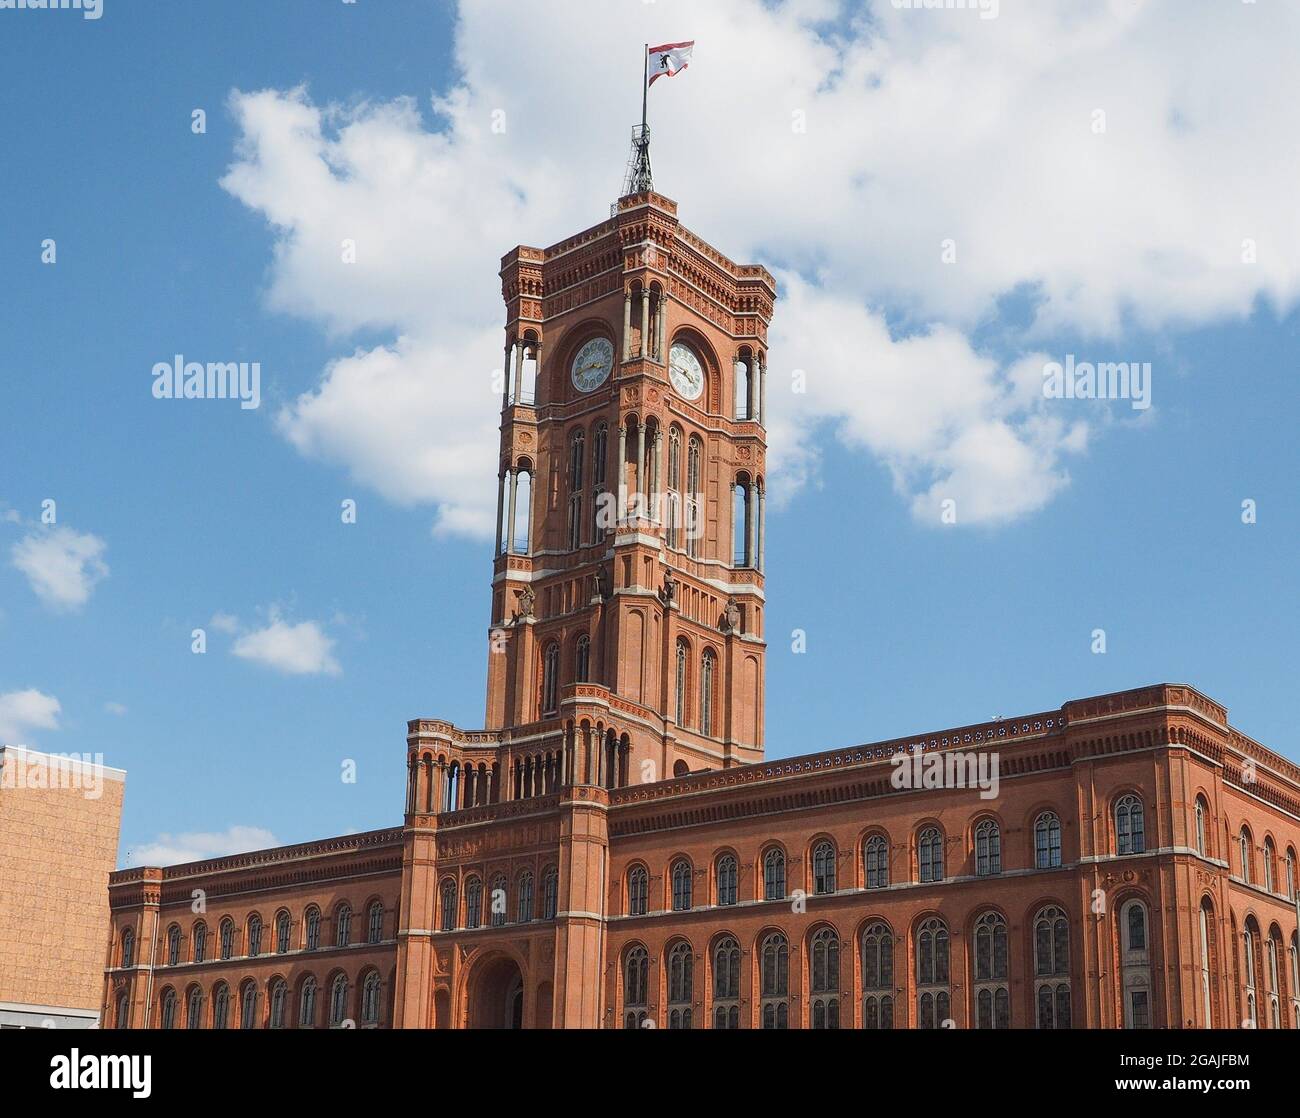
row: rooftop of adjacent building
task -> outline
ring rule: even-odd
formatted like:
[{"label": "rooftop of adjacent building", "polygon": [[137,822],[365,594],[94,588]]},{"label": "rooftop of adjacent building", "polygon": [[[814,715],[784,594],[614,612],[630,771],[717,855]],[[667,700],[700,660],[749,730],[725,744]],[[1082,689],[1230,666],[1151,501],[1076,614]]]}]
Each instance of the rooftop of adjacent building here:
[{"label": "rooftop of adjacent building", "polygon": [[[0,767],[7,759],[24,760],[29,765],[36,765],[62,771],[79,772],[90,770],[104,778],[117,781],[125,781],[126,770],[102,764],[102,755],[86,753],[49,753],[14,744],[0,744]],[[4,787],[3,778],[0,778],[0,788]]]},{"label": "rooftop of adjacent building", "polygon": [[[898,753],[966,746],[978,748],[1063,734],[1066,728],[1162,711],[1188,713],[1222,731],[1230,745],[1300,791],[1300,767],[1228,725],[1228,709],[1189,685],[1165,683],[1067,701],[1060,709],[982,722],[811,754],[786,757],[723,769],[707,770],[648,784],[630,786],[610,792],[610,808],[681,795],[695,795],[717,786],[759,782],[886,762]],[[110,883],[116,887],[144,881],[160,882],[335,856],[399,845],[402,841],[403,827],[397,826],[165,867],[135,867],[114,872]],[[456,813],[456,823],[475,824],[488,821],[501,809],[520,805],[534,814],[556,797],[470,808]]]}]

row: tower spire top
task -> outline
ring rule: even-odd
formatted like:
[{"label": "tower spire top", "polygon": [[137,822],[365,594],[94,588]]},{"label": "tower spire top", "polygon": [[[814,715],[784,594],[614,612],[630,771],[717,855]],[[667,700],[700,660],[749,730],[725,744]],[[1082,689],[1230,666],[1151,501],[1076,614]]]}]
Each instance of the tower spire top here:
[{"label": "tower spire top", "polygon": [[620,196],[624,197],[630,194],[654,190],[649,151],[650,134],[647,122],[647,100],[649,84],[649,46],[647,42],[643,47],[642,112],[641,125],[633,130],[631,152]]}]

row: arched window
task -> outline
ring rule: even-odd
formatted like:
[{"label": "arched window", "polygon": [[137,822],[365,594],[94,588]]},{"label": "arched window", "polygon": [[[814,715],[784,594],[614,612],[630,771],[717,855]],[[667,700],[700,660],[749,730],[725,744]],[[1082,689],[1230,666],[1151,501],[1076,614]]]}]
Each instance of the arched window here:
[{"label": "arched window", "polygon": [[370,906],[368,912],[367,940],[369,944],[377,944],[383,941],[383,927],[384,907],[381,901],[376,900]]},{"label": "arched window", "polygon": [[686,726],[686,700],[688,680],[687,669],[688,648],[684,640],[679,639],[676,646],[675,703],[675,721],[680,726]]},{"label": "arched window", "polygon": [[1039,815],[1035,823],[1035,866],[1039,869],[1055,868],[1061,866],[1061,826],[1059,818],[1055,812],[1048,811]]},{"label": "arched window", "polygon": [[177,1004],[177,997],[175,991],[169,987],[164,991],[161,1002],[160,1023],[162,1030],[174,1030],[176,1026]]},{"label": "arched window", "polygon": [[631,868],[628,873],[627,883],[628,893],[628,915],[639,916],[647,915],[648,907],[648,874],[645,868],[638,865]]},{"label": "arched window", "polygon": [[248,946],[247,955],[255,958],[261,954],[263,925],[259,915],[253,913],[248,922]]},{"label": "arched window", "polygon": [[580,492],[583,488],[583,470],[585,458],[585,432],[580,429],[574,431],[570,439],[569,480],[569,488],[571,492]]},{"label": "arched window", "polygon": [[700,504],[703,494],[702,455],[702,444],[698,436],[692,435],[688,441],[687,462],[687,482],[684,506],[684,527],[686,538],[686,551],[691,558],[698,558],[700,553],[700,541],[704,532],[703,518],[700,513]]},{"label": "arched window", "polygon": [[822,841],[815,847],[813,854],[814,878],[814,893],[820,895],[836,893],[836,853],[834,845],[829,841]]},{"label": "arched window", "polygon": [[1275,925],[1265,942],[1265,973],[1269,1006],[1269,1027],[1276,1029],[1281,1028],[1279,969],[1278,963],[1279,943],[1279,934]]},{"label": "arched window", "polygon": [[700,696],[700,733],[705,736],[712,736],[714,732],[713,721],[713,700],[716,657],[711,649],[706,649],[703,655],[701,667]]},{"label": "arched window", "polygon": [[347,1018],[347,1007],[348,983],[345,974],[340,974],[335,977],[331,986],[329,1013],[329,1023],[332,1028],[342,1027]]},{"label": "arched window", "polygon": [[840,1024],[839,1001],[839,936],[833,929],[823,928],[813,936],[810,953],[811,1027],[815,1029],[838,1029]]},{"label": "arched window", "polygon": [[232,958],[233,954],[235,927],[232,918],[226,917],[220,922],[219,931],[220,942],[219,947],[221,960],[228,960]]},{"label": "arched window", "polygon": [[551,866],[544,871],[543,880],[543,919],[551,920],[556,918],[558,904],[558,873],[555,867]]},{"label": "arched window", "polygon": [[243,984],[241,989],[240,1006],[240,1028],[245,1030],[257,1028],[257,989],[255,983],[250,979]]},{"label": "arched window", "polygon": [[174,924],[169,927],[167,935],[167,965],[172,966],[178,965],[180,954],[181,932],[179,925]]},{"label": "arched window", "polygon": [[787,1029],[789,1013],[788,998],[789,980],[788,976],[789,958],[788,942],[782,933],[772,933],[763,941],[760,951],[760,998],[761,1028],[766,1029]]},{"label": "arched window", "polygon": [[1114,812],[1117,841],[1117,852],[1121,855],[1139,854],[1145,851],[1144,832],[1144,810],[1142,802],[1136,795],[1129,794],[1122,797],[1116,802]]},{"label": "arched window", "polygon": [[1263,859],[1263,887],[1270,893],[1275,892],[1274,877],[1274,864],[1276,856],[1275,847],[1271,839],[1266,838],[1264,846]]},{"label": "arched window", "polygon": [[887,887],[889,883],[888,866],[888,841],[884,836],[874,835],[867,839],[864,848],[865,878],[866,888],[870,889]]},{"label": "arched window", "polygon": [[207,932],[206,925],[201,921],[194,926],[193,933],[192,962],[201,963],[206,960]]},{"label": "arched window", "polygon": [[1010,1027],[1010,1012],[1009,989],[1007,983],[1009,967],[1007,929],[1005,920],[999,913],[988,913],[976,920],[974,943],[975,1013],[976,1027],[983,1029],[1005,1029]]},{"label": "arched window", "polygon": [[441,931],[453,931],[457,925],[457,892],[456,883],[451,879],[444,879],[441,888]]},{"label": "arched window", "polygon": [[129,1015],[130,1011],[130,1000],[127,992],[123,991],[117,996],[113,1018],[115,1029],[130,1029]]},{"label": "arched window", "polygon": [[466,917],[465,928],[470,929],[476,929],[481,925],[482,905],[482,882],[477,876],[471,876],[468,880],[465,887],[466,901]]},{"label": "arched window", "polygon": [[1240,871],[1242,880],[1249,884],[1253,881],[1252,862],[1252,842],[1249,830],[1243,825],[1239,835],[1239,849]]},{"label": "arched window", "polygon": [[287,983],[282,979],[277,979],[272,982],[270,990],[270,1002],[269,1025],[271,1029],[280,1029],[286,1026]]},{"label": "arched window", "polygon": [[1243,934],[1243,966],[1242,970],[1245,992],[1245,1021],[1249,1022],[1249,1027],[1258,1027],[1256,951],[1258,940],[1252,923],[1248,922]]},{"label": "arched window", "polygon": [[693,970],[693,953],[689,944],[680,942],[670,950],[668,960],[668,1029],[690,1029],[692,1024]]},{"label": "arched window", "polygon": [[861,943],[864,1004],[863,1022],[866,1029],[892,1029],[894,1021],[893,978],[893,937],[888,927],[883,922],[874,922],[864,929]]},{"label": "arched window", "polygon": [[739,1029],[739,985],[741,958],[739,945],[732,936],[724,936],[714,946],[713,961],[714,1029]]},{"label": "arched window", "polygon": [[764,856],[763,863],[764,887],[764,900],[783,900],[786,895],[785,851],[775,847],[768,850]]},{"label": "arched window", "polygon": [[316,906],[310,906],[307,911],[305,917],[306,949],[310,951],[319,950],[321,945],[321,912]]},{"label": "arched window", "polygon": [[944,880],[943,849],[943,837],[936,827],[928,827],[921,832],[918,841],[918,859],[921,882],[938,882]]},{"label": "arched window", "polygon": [[684,859],[679,859],[673,865],[671,872],[672,898],[672,910],[677,911],[687,911],[693,907],[693,875],[691,865]]},{"label": "arched window", "polygon": [[193,985],[188,992],[186,1028],[190,1030],[202,1029],[203,1025],[202,1009],[203,1005],[203,996],[199,987]]},{"label": "arched window", "polygon": [[918,1012],[918,1026],[923,1029],[935,1029],[943,1026],[943,1022],[951,1018],[949,980],[949,937],[945,923],[937,918],[930,918],[921,925],[916,938],[916,961]]},{"label": "arched window", "polygon": [[592,448],[592,474],[593,484],[603,484],[606,479],[606,469],[608,430],[606,422],[602,421],[596,425],[593,433]]},{"label": "arched window", "polygon": [[1300,938],[1293,932],[1288,950],[1290,970],[1291,1020],[1293,1029],[1300,1029]]},{"label": "arched window", "polygon": [[552,642],[545,647],[543,659],[543,666],[541,708],[542,714],[552,714],[558,709],[559,646],[557,642]]},{"label": "arched window", "polygon": [[490,926],[502,926],[506,923],[508,906],[507,878],[502,874],[498,874],[493,877],[490,892]]},{"label": "arched window", "polygon": [[1071,1006],[1069,946],[1069,922],[1063,910],[1055,905],[1042,908],[1035,917],[1034,927],[1036,1026],[1040,1029],[1067,1029],[1071,1027]]},{"label": "arched window", "polygon": [[733,905],[737,903],[737,860],[732,854],[724,854],[716,861],[716,890],[717,904],[721,906]]},{"label": "arched window", "polygon": [[1119,929],[1121,940],[1121,978],[1124,997],[1123,1006],[1124,1027],[1132,1029],[1148,1029],[1152,1027],[1151,1012],[1151,980],[1150,957],[1147,944],[1147,916],[1145,904],[1136,898],[1122,904],[1119,914]]},{"label": "arched window", "polygon": [[335,947],[350,947],[351,920],[352,912],[350,906],[345,902],[338,907],[335,916]]},{"label": "arched window", "polygon": [[589,682],[590,666],[590,638],[584,634],[578,638],[576,645],[575,668],[575,681],[579,683]]},{"label": "arched window", "polygon": [[644,947],[636,946],[627,953],[624,960],[624,1028],[629,1029],[639,1028],[646,1019],[647,1013],[648,970],[648,955]]},{"label": "arched window", "polygon": [[212,1028],[218,1030],[226,1030],[229,1026],[229,1003],[230,999],[229,988],[225,982],[219,982],[215,988],[213,996],[213,1015]]},{"label": "arched window", "polygon": [[[1296,854],[1293,848],[1288,847],[1285,859],[1285,888],[1288,899],[1294,901],[1296,897],[1297,882],[1296,877]],[[1300,1028],[1300,1022],[1297,1022],[1295,1027]]]},{"label": "arched window", "polygon": [[281,911],[276,918],[276,952],[283,955],[290,950],[291,920],[288,913]]},{"label": "arched window", "polygon": [[362,1024],[369,1026],[377,1026],[380,1019],[380,979],[377,972],[371,971],[364,980],[362,992]]},{"label": "arched window", "polygon": [[534,917],[534,879],[531,870],[524,870],[519,877],[517,885],[517,923],[527,923],[532,921]]},{"label": "arched window", "polygon": [[1195,804],[1195,839],[1197,853],[1204,857],[1207,853],[1207,823],[1208,809],[1204,799],[1198,795]]},{"label": "arched window", "polygon": [[1212,1028],[1214,1024],[1214,1007],[1212,975],[1217,969],[1214,960],[1215,953],[1214,940],[1213,913],[1208,897],[1203,899],[1199,911],[1200,968],[1201,1006],[1204,1028]]},{"label": "arched window", "polygon": [[314,976],[308,976],[301,987],[298,1023],[299,1027],[315,1028],[317,1013],[316,1008],[318,987]]},{"label": "arched window", "polygon": [[573,493],[568,497],[568,511],[566,529],[566,539],[569,550],[576,550],[582,546],[582,532],[584,520],[583,499],[581,494]]},{"label": "arched window", "polygon": [[668,438],[668,486],[666,515],[667,523],[667,544],[670,549],[681,549],[681,430],[675,426],[670,427]]},{"label": "arched window", "polygon": [[1001,856],[1001,841],[1000,828],[995,820],[985,818],[975,827],[976,875],[985,876],[1000,874],[1002,869]]},{"label": "arched window", "polygon": [[132,928],[126,928],[121,936],[120,966],[128,969],[134,965],[134,951],[135,937]]}]

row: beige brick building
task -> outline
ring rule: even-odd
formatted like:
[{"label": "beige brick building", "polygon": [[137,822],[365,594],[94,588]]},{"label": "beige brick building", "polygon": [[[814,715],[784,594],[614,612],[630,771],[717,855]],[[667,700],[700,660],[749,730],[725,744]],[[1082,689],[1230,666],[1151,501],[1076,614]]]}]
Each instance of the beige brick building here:
[{"label": "beige brick building", "polygon": [[97,757],[86,755],[53,755],[10,746],[0,748],[0,1028],[33,1027],[85,1028],[97,1025],[102,994],[102,971],[108,924],[108,879],[116,864],[125,772],[104,767]]}]

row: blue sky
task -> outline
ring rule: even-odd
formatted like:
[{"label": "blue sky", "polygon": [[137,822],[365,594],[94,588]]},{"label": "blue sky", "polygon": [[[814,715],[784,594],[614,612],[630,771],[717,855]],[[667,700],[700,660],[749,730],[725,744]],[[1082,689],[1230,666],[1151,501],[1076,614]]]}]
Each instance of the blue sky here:
[{"label": "blue sky", "polygon": [[[243,836],[287,842],[399,822],[408,717],[481,724],[491,546],[480,527],[493,498],[494,404],[484,381],[501,352],[498,258],[515,243],[547,244],[601,219],[615,196],[639,102],[636,70],[641,40],[699,38],[691,70],[652,89],[657,187],[679,201],[684,223],[734,257],[765,262],[783,282],[772,342],[774,495],[768,536],[768,754],[777,757],[1055,707],[1071,698],[1165,680],[1191,683],[1228,706],[1235,726],[1300,760],[1291,707],[1296,670],[1298,228],[1283,149],[1291,144],[1295,92],[1250,84],[1251,59],[1285,28],[1183,23],[1180,37],[1230,42],[1213,83],[1224,110],[1164,51],[1174,4],[1116,32],[1088,7],[1061,25],[1004,1],[999,19],[736,0],[709,17],[678,4],[480,6],[471,12],[424,0],[187,4],[108,0],[97,22],[70,12],[0,12],[0,62],[22,105],[0,118],[6,204],[0,211],[0,737],[53,751],[97,752],[129,772],[121,859],[230,850]],[[1107,143],[1132,145],[1119,166],[1092,144],[1087,113],[1101,94],[1046,71],[973,94],[991,50],[1013,63],[1036,35],[1090,50],[1098,37],[1144,58],[1146,89],[1106,88]],[[1152,362],[1152,405],[1032,399],[1036,369],[1065,357]],[[177,355],[261,363],[262,405],[153,399],[151,367]],[[1065,86],[1060,120],[1036,120],[1035,79]],[[568,40],[591,54],[587,76],[547,71]],[[332,268],[340,232],[360,237],[363,260],[351,273]],[[937,75],[925,86],[948,113],[906,95],[910,72]],[[1013,188],[997,182],[1008,151],[1030,152]],[[1250,133],[1254,153],[1228,157],[1220,129]],[[807,396],[780,390],[795,368],[808,372]],[[951,493],[959,523],[942,526],[935,509]],[[956,265],[939,262],[945,236],[959,245]],[[343,499],[358,501],[357,524],[340,523]],[[207,654],[191,653],[193,628],[207,629]],[[44,500],[57,502],[57,526],[40,524]],[[192,109],[206,109],[207,134],[191,132]],[[1246,237],[1258,242],[1258,264],[1239,257]],[[44,239],[56,239],[57,264],[41,263]],[[369,404],[412,391],[410,407]],[[808,135],[806,161],[784,151]],[[1291,107],[1265,114],[1270,92]],[[494,108],[511,123],[494,139]]]}]

